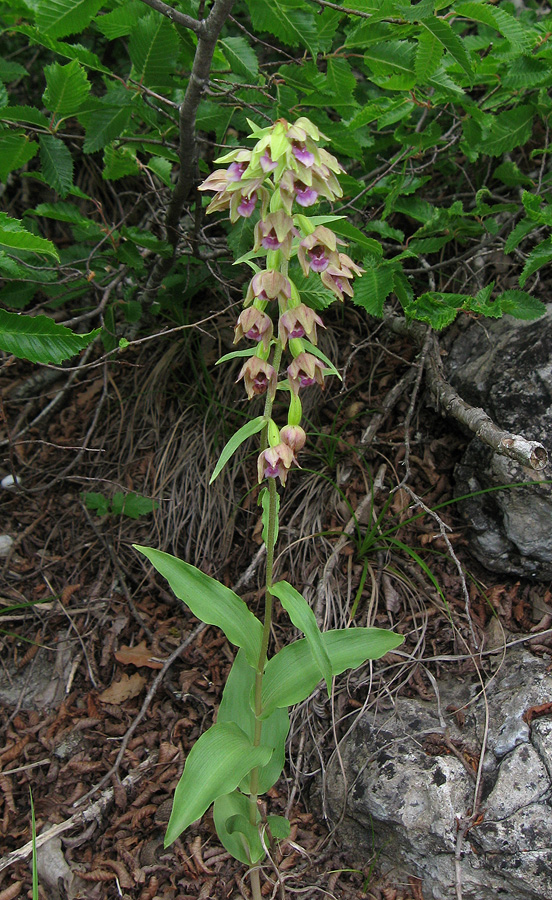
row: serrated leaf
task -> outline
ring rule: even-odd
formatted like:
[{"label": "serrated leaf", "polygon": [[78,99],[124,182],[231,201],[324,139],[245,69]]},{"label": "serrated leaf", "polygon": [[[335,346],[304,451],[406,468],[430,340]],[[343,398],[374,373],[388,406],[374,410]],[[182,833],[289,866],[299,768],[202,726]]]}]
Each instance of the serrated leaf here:
[{"label": "serrated leaf", "polygon": [[78,43],[69,43],[56,40],[52,37],[43,33],[39,29],[26,25],[21,25],[13,30],[28,37],[31,43],[40,45],[47,48],[56,54],[69,59],[78,61],[87,68],[106,74],[112,77],[113,75],[110,69],[103,65],[96,54]]},{"label": "serrated leaf", "polygon": [[[496,301],[501,307],[504,314],[508,314],[518,319],[531,321],[540,318],[545,314],[547,309],[546,305],[535,297],[523,291],[515,290],[508,290],[499,295]],[[552,259],[552,248],[549,255]]]},{"label": "serrated leaf", "polygon": [[5,106],[0,111],[0,120],[8,122],[22,122],[32,124],[45,129],[49,129],[49,121],[44,114],[34,107],[24,106]]},{"label": "serrated leaf", "polygon": [[90,22],[102,5],[102,0],[39,0],[36,13],[36,21],[38,29],[45,35],[54,39],[81,32]]},{"label": "serrated leaf", "polygon": [[511,253],[521,242],[525,237],[533,231],[536,224],[527,218],[525,218],[518,222],[509,235],[504,246],[504,253],[507,254]]},{"label": "serrated leaf", "polygon": [[243,76],[253,82],[257,81],[258,73],[258,59],[252,47],[244,37],[238,36],[234,37],[227,37],[219,39],[219,43],[230,66],[232,71],[239,75]]},{"label": "serrated leaf", "polygon": [[435,34],[432,33],[426,29],[420,33],[418,40],[418,46],[416,51],[415,64],[415,71],[417,79],[420,84],[424,84],[435,72],[439,67],[444,51],[444,47]]},{"label": "serrated leaf", "polygon": [[167,553],[138,545],[133,545],[136,550],[144,554],[158,572],[167,579],[175,595],[187,605],[195,616],[208,624],[215,625],[222,630],[230,642],[244,649],[249,664],[255,668],[258,662],[262,635],[262,623],[251,613],[246,604],[232,591],[197,568]]},{"label": "serrated leaf", "polygon": [[470,79],[473,77],[473,68],[463,44],[461,40],[456,34],[446,20],[437,17],[433,17],[420,22],[421,27],[425,29],[435,37],[466,73]]},{"label": "serrated leaf", "polygon": [[325,680],[329,697],[331,696],[332,666],[319,628],[313,611],[303,596],[290,584],[286,581],[281,581],[271,586],[270,593],[278,598],[289,616],[294,626],[304,634],[310,648],[312,655],[319,670],[319,675]]},{"label": "serrated leaf", "polygon": [[[235,722],[252,741],[255,734],[255,717],[251,704],[253,700],[256,670],[248,664],[244,651],[239,649],[227,679],[217,716],[217,722]],[[277,710],[263,721],[262,732],[262,745],[272,748],[273,752],[269,762],[260,768],[258,775],[258,785],[259,793],[265,793],[276,783],[283,769],[285,761],[285,745],[290,726],[289,716],[286,709]],[[249,781],[246,777],[241,787],[245,792],[249,792]]]},{"label": "serrated leaf", "polygon": [[131,149],[126,147],[116,147],[109,143],[104,150],[104,167],[102,173],[102,177],[107,180],[117,180],[130,175],[137,175],[140,171],[135,152]]},{"label": "serrated leaf", "polygon": [[405,312],[407,316],[426,323],[436,330],[440,330],[452,323],[462,307],[472,299],[469,295],[455,294],[435,291],[424,293],[406,307]]},{"label": "serrated leaf", "polygon": [[549,238],[539,244],[532,250],[527,259],[519,279],[520,286],[523,287],[529,277],[545,265],[552,261],[552,238]]},{"label": "serrated leaf", "polygon": [[35,156],[38,151],[38,144],[30,139],[26,134],[7,133],[0,135],[0,181],[5,183],[10,172],[18,169]]},{"label": "serrated leaf", "polygon": [[354,93],[357,83],[350,64],[344,59],[339,58],[328,59],[326,76],[324,88],[324,93],[331,96],[331,104],[333,108],[341,108],[344,106],[358,106]]},{"label": "serrated leaf", "polygon": [[298,265],[293,267],[291,273],[291,277],[301,297],[301,301],[310,307],[316,310],[324,310],[336,301],[335,294],[323,285],[318,275],[309,271],[306,277]]},{"label": "serrated leaf", "polygon": [[355,282],[353,301],[355,305],[360,306],[370,315],[381,318],[385,301],[394,288],[393,281],[393,267],[385,263],[373,266],[366,263],[366,272]]},{"label": "serrated leaf", "polygon": [[132,77],[141,84],[155,91],[161,91],[171,87],[173,83],[172,78],[175,71],[179,44],[177,33],[168,19],[153,11],[139,20],[132,32],[129,43],[129,55],[133,64]]},{"label": "serrated leaf", "polygon": [[531,48],[538,36],[535,30],[528,29],[518,20],[504,10],[473,0],[469,2],[460,2],[455,7],[455,14],[489,25],[499,31],[518,51],[525,52]]},{"label": "serrated leaf", "polygon": [[172,189],[174,186],[171,177],[173,169],[173,166],[169,160],[161,157],[151,157],[146,164],[146,168],[150,169],[166,186]]},{"label": "serrated leaf", "polygon": [[130,121],[132,111],[130,105],[120,106],[105,101],[99,108],[89,113],[81,114],[79,119],[86,129],[86,137],[82,148],[85,153],[91,153],[103,148],[113,140],[121,136]]},{"label": "serrated leaf", "polygon": [[310,10],[305,9],[304,0],[246,0],[250,13],[255,32],[264,31],[273,35],[290,47],[302,46],[307,48],[315,59],[318,47],[318,39],[314,13]]},{"label": "serrated leaf", "polygon": [[64,198],[73,185],[73,162],[70,150],[63,141],[51,135],[40,135],[39,138],[42,173],[47,183]]},{"label": "serrated leaf", "polygon": [[59,255],[53,243],[48,240],[35,235],[28,231],[18,219],[12,218],[5,213],[0,212],[0,246],[8,247],[12,249],[41,253],[51,256],[59,261]]},{"label": "serrated leaf", "polygon": [[212,475],[210,479],[209,484],[213,483],[229,460],[244,441],[255,434],[259,433],[267,424],[264,416],[260,416],[245,423],[230,439],[225,446],[216,465]]},{"label": "serrated leaf", "polygon": [[145,6],[138,0],[127,1],[117,8],[105,14],[96,16],[94,23],[98,30],[111,40],[131,34],[138,21],[145,13]]},{"label": "serrated leaf", "polygon": [[43,95],[43,101],[45,105],[52,113],[57,121],[74,115],[83,105],[89,94],[91,87],[85,71],[75,59],[64,66],[56,62],[46,67],[44,71],[47,85]]},{"label": "serrated leaf", "polygon": [[528,142],[531,136],[534,111],[531,106],[518,106],[509,110],[505,110],[494,117],[488,134],[484,136],[480,146],[481,151],[490,156],[499,156],[512,150]]},{"label": "serrated leaf", "polygon": [[[306,639],[302,639],[284,647],[268,661],[263,679],[262,698],[263,716],[271,714],[275,709],[290,706],[302,701],[310,695],[321,679],[319,670]],[[335,676],[350,668],[356,668],[369,659],[377,659],[404,643],[404,638],[396,633],[377,628],[352,628],[328,631],[321,634],[325,649],[331,661],[332,675]]]},{"label": "serrated leaf", "polygon": [[6,352],[35,363],[48,364],[53,363],[59,365],[66,359],[75,355],[91,343],[99,333],[101,329],[82,335],[75,334],[69,329],[44,316],[29,316],[10,313],[0,309],[0,348]]},{"label": "serrated leaf", "polygon": [[188,755],[183,773],[175,791],[172,811],[165,837],[165,847],[169,846],[190,824],[200,818],[206,810],[218,797],[232,792],[251,769],[257,766],[267,764],[272,752],[270,748],[259,746],[255,747],[241,729],[233,723],[217,723],[201,735]]}]

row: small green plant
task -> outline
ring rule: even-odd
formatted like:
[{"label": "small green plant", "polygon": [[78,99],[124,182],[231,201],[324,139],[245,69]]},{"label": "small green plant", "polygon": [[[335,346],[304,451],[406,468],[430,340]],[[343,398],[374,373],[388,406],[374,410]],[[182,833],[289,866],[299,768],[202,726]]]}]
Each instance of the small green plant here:
[{"label": "small green plant", "polygon": [[[404,637],[383,629],[355,627],[321,633],[314,614],[304,597],[287,581],[273,582],[274,551],[278,535],[279,509],[278,480],[283,486],[308,438],[302,427],[301,393],[315,382],[323,388],[326,376],[338,373],[317,345],[317,329],[325,327],[319,315],[303,301],[297,285],[301,279],[319,278],[329,295],[340,300],[353,295],[352,281],[364,271],[343,251],[343,216],[310,216],[305,212],[321,197],[331,201],[343,194],[336,176],[342,169],[336,158],[320,145],[324,135],[304,116],[292,124],[282,119],[266,129],[250,124],[253,150],[235,149],[218,160],[229,165],[210,174],[199,190],[216,192],[207,211],[230,210],[231,223],[243,222],[257,213],[252,249],[239,258],[254,270],[235,329],[235,343],[247,337],[252,346],[226,354],[221,362],[238,356],[244,359],[238,380],[243,380],[248,399],[265,396],[264,413],[247,421],[227,443],[213,472],[212,482],[246,439],[259,433],[261,445],[257,465],[266,555],[265,620],[258,619],[235,593],[196,568],[168,554],[150,548],[138,547],[197,617],[222,629],[230,642],[239,648],[225,687],[216,722],[199,739],[190,752],[176,792],[165,841],[168,846],[212,804],[215,827],[223,845],[236,858],[251,867],[253,900],[261,900],[259,866],[271,841],[289,835],[289,821],[277,815],[261,815],[257,798],[275,783],[283,769],[290,706],[307,698],[322,679],[330,694],[333,677],[400,646]],[[273,603],[277,599],[304,637],[269,655]],[[273,404],[278,393],[287,404],[287,422],[281,427],[273,419]]]},{"label": "small green plant", "polygon": [[158,503],[150,498],[144,497],[133,492],[126,494],[122,492],[116,492],[111,499],[100,492],[87,492],[80,495],[87,509],[95,511],[98,516],[105,516],[109,515],[116,516],[124,515],[135,520],[150,513],[158,508]]}]

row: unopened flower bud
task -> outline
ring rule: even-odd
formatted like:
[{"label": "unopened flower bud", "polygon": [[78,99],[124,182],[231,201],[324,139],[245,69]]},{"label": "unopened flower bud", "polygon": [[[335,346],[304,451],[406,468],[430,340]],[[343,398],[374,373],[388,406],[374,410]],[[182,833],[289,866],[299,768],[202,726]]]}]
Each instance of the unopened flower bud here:
[{"label": "unopened flower bud", "polygon": [[243,378],[247,394],[250,401],[254,396],[264,394],[269,390],[275,393],[277,380],[277,374],[272,365],[256,356],[249,358],[240,371],[237,381]]},{"label": "unopened flower bud", "polygon": [[306,434],[302,427],[298,425],[295,426],[287,425],[280,430],[280,441],[290,447],[294,454],[300,451],[304,446],[306,442]]}]

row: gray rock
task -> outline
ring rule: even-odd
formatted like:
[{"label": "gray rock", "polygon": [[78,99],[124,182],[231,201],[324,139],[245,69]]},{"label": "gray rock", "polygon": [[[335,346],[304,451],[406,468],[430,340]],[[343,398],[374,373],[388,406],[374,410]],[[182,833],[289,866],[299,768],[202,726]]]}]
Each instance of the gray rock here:
[{"label": "gray rock", "polygon": [[[425,900],[453,900],[460,872],[463,900],[552,900],[552,721],[543,716],[527,724],[522,715],[552,696],[552,678],[543,662],[524,651],[511,651],[493,677],[486,676],[486,701],[481,694],[481,683],[459,682],[458,678],[443,677],[439,682],[439,704],[418,699],[398,698],[392,709],[363,715],[340,747],[345,783],[338,759],[331,760],[322,793],[330,821],[340,820],[346,796],[345,816],[339,827],[340,840],[377,856],[380,867],[395,874],[414,874],[422,879]],[[483,768],[481,816],[458,845],[458,824],[468,820],[474,804],[475,771],[469,767],[477,763],[489,708],[487,748]],[[450,709],[462,708],[464,720],[461,728]]]},{"label": "gray rock", "polygon": [[[471,405],[484,408],[500,428],[542,442],[547,449],[552,448],[552,309],[537,322],[523,322],[506,317],[492,322],[474,323],[453,343],[447,362],[447,377],[458,392]],[[530,487],[517,487],[485,494],[460,502],[459,508],[470,524],[470,549],[483,565],[492,571],[546,580],[552,577],[552,486],[544,484]],[[474,437],[455,472],[457,497],[489,488],[550,478],[550,467],[545,472],[537,473],[497,454]]]}]

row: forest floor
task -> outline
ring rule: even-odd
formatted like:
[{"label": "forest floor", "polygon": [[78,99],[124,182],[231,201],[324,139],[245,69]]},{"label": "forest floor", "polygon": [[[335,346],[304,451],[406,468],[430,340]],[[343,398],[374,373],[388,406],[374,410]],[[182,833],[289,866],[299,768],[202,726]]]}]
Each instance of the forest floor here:
[{"label": "forest floor", "polygon": [[[163,837],[173,794],[188,750],[214,717],[234,652],[216,629],[202,628],[131,547],[135,542],[177,553],[238,590],[255,612],[262,600],[262,554],[253,451],[208,491],[206,484],[222,442],[244,410],[241,388],[213,365],[227,343],[231,320],[221,320],[214,337],[195,330],[128,348],[127,353],[58,370],[17,362],[1,367],[3,475],[19,483],[0,490],[1,532],[14,540],[3,556],[0,598],[0,900],[30,897],[31,789],[38,836],[54,826],[57,834],[39,849],[40,896],[46,900],[209,900],[233,900],[250,895],[243,868],[220,848],[209,813],[165,851]],[[416,873],[400,882],[363,851],[343,847],[311,795],[323,776],[326,762],[356,711],[369,708],[380,689],[431,698],[431,686],[418,662],[431,656],[430,671],[471,671],[472,631],[480,636],[498,619],[508,632],[536,630],[535,601],[551,599],[545,585],[503,579],[483,571],[467,554],[466,527],[454,503],[426,515],[417,498],[430,510],[453,498],[453,471],[469,439],[425,403],[424,387],[416,382],[415,350],[405,340],[370,327],[364,316],[349,310],[325,315],[344,379],[313,395],[308,416],[309,444],[285,491],[277,573],[305,591],[327,628],[354,623],[392,627],[405,635],[404,653],[373,664],[369,694],[365,668],[337,685],[332,707],[321,692],[294,712],[287,768],[267,798],[271,811],[289,815],[293,829],[263,873],[265,897],[287,896],[424,900]],[[157,506],[124,507],[139,518],[120,513],[120,492],[156,500]],[[276,614],[274,642],[294,639],[283,615]],[[393,386],[405,375],[404,391],[379,421]],[[450,546],[465,575],[465,591]],[[357,528],[350,515],[362,506]],[[551,653],[543,640],[536,652]]]}]

